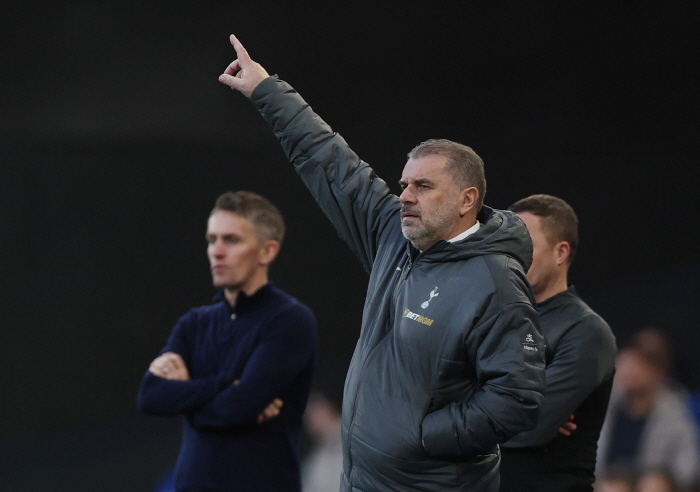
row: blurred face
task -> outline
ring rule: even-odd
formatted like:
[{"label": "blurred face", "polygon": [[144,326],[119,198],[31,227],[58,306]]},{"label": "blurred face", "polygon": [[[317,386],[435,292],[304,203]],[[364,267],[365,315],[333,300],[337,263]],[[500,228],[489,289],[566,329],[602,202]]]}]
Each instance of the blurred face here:
[{"label": "blurred face", "polygon": [[206,238],[208,243],[207,252],[210,264],[214,287],[232,290],[244,289],[247,285],[264,267],[260,260],[262,252],[262,246],[251,223],[239,214],[224,210],[215,210],[208,219]]},{"label": "blurred face", "polygon": [[555,282],[558,276],[558,272],[557,261],[558,257],[556,245],[551,243],[545,234],[542,228],[542,218],[529,212],[520,212],[518,214],[525,224],[531,237],[533,245],[533,259],[532,264],[527,273],[527,278],[531,285],[536,296],[544,292],[551,284]]},{"label": "blurred face", "polygon": [[304,423],[307,430],[315,440],[321,440],[330,433],[339,431],[338,423],[340,419],[340,415],[330,402],[325,397],[321,396],[312,395],[308,402],[304,417]]},{"label": "blurred face", "polygon": [[673,485],[667,477],[660,473],[649,473],[641,478],[638,482],[636,492],[673,492]]},{"label": "blurred face", "polygon": [[634,492],[632,483],[622,479],[612,478],[605,478],[596,482],[595,492]]},{"label": "blurred face", "polygon": [[399,197],[402,204],[401,215],[401,225],[403,234],[414,246],[423,251],[427,249],[440,239],[448,239],[452,230],[460,219],[459,198],[460,189],[454,182],[451,175],[445,170],[447,158],[437,155],[430,155],[413,159],[409,159],[404,168],[400,184],[403,191]]},{"label": "blurred face", "polygon": [[616,359],[616,366],[615,383],[621,386],[627,391],[637,394],[643,394],[654,391],[664,376],[658,370],[633,348],[628,348],[621,350]]}]

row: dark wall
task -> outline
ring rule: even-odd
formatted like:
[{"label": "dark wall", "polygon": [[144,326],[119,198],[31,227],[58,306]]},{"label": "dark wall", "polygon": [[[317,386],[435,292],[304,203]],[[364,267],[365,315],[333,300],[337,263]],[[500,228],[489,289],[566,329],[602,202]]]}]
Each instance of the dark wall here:
[{"label": "dark wall", "polygon": [[[315,309],[321,326],[320,381],[340,386],[359,328],[366,276],[290,169],[270,130],[245,99],[217,82],[217,77],[234,57],[227,35],[235,31],[255,60],[294,85],[312,105],[392,187],[398,179],[408,150],[423,139],[445,137],[471,145],[486,161],[489,190],[485,203],[501,209],[525,195],[542,192],[562,196],[575,207],[581,222],[581,249],[570,274],[584,297],[609,320],[620,341],[648,322],[663,326],[677,345],[678,377],[698,389],[700,369],[691,349],[700,343],[696,205],[700,70],[696,54],[700,33],[700,9],[695,2],[608,2],[589,5],[554,2],[371,2],[343,6],[297,2],[11,2],[0,23],[3,46],[2,107],[0,114],[0,258],[2,322],[0,326],[0,476],[11,477],[7,490],[38,490],[61,474],[66,490],[95,490],[93,481],[106,480],[116,490],[147,490],[177,450],[178,421],[165,423],[136,415],[134,401],[140,378],[177,319],[191,306],[207,303],[212,295],[203,239],[206,218],[216,196],[227,189],[250,189],[268,196],[284,212],[290,233],[272,273],[274,281]],[[93,475],[85,471],[85,455],[102,464]],[[140,470],[126,487],[123,465]],[[50,453],[35,452],[47,442],[54,443]]]}]

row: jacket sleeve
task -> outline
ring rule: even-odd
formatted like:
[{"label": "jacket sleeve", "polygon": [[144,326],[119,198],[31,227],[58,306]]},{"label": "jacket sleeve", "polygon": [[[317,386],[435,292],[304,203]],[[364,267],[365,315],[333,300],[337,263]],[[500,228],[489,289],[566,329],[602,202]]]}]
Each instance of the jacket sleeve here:
[{"label": "jacket sleeve", "polygon": [[595,316],[587,316],[570,328],[562,338],[557,346],[552,359],[546,370],[547,389],[545,398],[536,429],[518,434],[507,443],[507,447],[522,447],[541,446],[547,443],[556,436],[559,428],[585,399],[604,381],[611,376],[611,370],[614,366],[615,350],[606,325],[603,320]]},{"label": "jacket sleeve", "polygon": [[172,416],[189,412],[193,410],[211,399],[217,394],[219,386],[216,378],[207,378],[193,379],[186,381],[177,381],[164,379],[147,372],[143,379],[137,399],[138,408],[144,413],[163,416]]},{"label": "jacket sleeve", "polygon": [[374,171],[353,152],[343,138],[334,132],[287,83],[273,76],[260,83],[251,96],[251,101],[270,125],[281,144],[288,158],[326,215],[335,226],[341,238],[348,243],[352,251],[361,261],[366,271],[370,272],[382,234],[396,233],[401,224],[396,217],[400,209],[398,197],[391,193],[386,183],[375,175]]},{"label": "jacket sleeve", "polygon": [[531,304],[520,302],[504,306],[493,318],[480,322],[486,332],[477,350],[477,376],[482,387],[468,399],[452,403],[425,416],[422,425],[422,435],[424,448],[429,455],[439,458],[452,458],[483,454],[518,433],[535,427],[543,397],[545,384],[544,365],[544,345],[537,314]]},{"label": "jacket sleeve", "polygon": [[[142,412],[155,415],[170,416],[184,413],[190,411],[206,402],[215,396],[218,391],[218,383],[215,377],[193,379],[186,381],[167,380],[154,375],[146,370],[137,398],[137,406]],[[188,330],[195,325],[194,315],[190,312],[181,318],[173,329],[166,345],[159,355],[168,352],[178,353],[189,367],[191,356],[187,336]]]},{"label": "jacket sleeve", "polygon": [[226,386],[212,399],[193,411],[191,415],[191,423],[198,429],[225,429],[248,424],[255,424],[258,416],[275,398],[285,399],[293,387],[294,380],[313,362],[316,350],[316,323],[312,313],[305,308],[295,307],[281,313],[272,320],[264,336],[249,359],[241,375],[239,384]]}]

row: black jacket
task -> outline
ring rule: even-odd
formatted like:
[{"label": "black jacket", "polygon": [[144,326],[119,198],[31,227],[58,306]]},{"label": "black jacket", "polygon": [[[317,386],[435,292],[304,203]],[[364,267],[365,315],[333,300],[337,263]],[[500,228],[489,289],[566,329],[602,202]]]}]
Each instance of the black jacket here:
[{"label": "black jacket", "polygon": [[373,491],[498,490],[498,444],[535,425],[544,387],[544,348],[531,290],[524,274],[531,261],[532,245],[525,226],[515,214],[484,208],[478,217],[483,225],[478,232],[457,243],[440,241],[421,254],[413,248],[400,231],[400,201],[363,161],[353,153],[343,139],[329,128],[288,84],[272,76],[256,87],[251,99],[275,132],[291,162],[331,221],[370,274],[361,332],[349,369],[345,387],[342,425],[344,456],[342,491]]},{"label": "black jacket", "polygon": [[[593,488],[598,440],[606,414],[612,386],[616,349],[615,338],[608,324],[577,295],[574,287],[566,290],[536,305],[546,342],[547,376],[547,393],[536,429],[520,434],[502,446],[501,487],[502,492],[591,492]],[[569,436],[559,435],[558,430],[571,414],[575,415],[576,430]]]}]

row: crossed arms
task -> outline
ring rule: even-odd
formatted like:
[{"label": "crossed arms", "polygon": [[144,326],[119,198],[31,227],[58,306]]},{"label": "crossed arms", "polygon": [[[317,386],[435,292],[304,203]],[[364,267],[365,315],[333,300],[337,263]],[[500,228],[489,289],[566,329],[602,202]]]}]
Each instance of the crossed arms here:
[{"label": "crossed arms", "polygon": [[[149,372],[155,376],[168,380],[175,381],[190,381],[189,371],[185,362],[179,354],[172,352],[165,352],[152,361],[149,367]],[[283,405],[283,400],[276,398],[257,416],[257,423],[260,424],[266,422],[279,415],[281,409]],[[240,383],[240,379],[233,381],[233,386],[238,386]]]},{"label": "crossed arms", "polygon": [[[197,325],[196,315],[191,312],[184,316],[175,327],[162,354],[153,360],[142,382],[138,397],[138,407],[146,413],[165,416],[184,414],[195,428],[206,429],[231,429],[239,426],[264,423],[280,414],[283,405],[282,399],[294,386],[300,374],[312,364],[316,345],[315,322],[309,310],[299,309],[285,309],[268,322],[264,332],[243,362],[243,368],[237,368],[223,357],[220,368],[210,368],[193,371],[193,334]],[[211,348],[201,348],[207,352],[198,356],[210,359],[217,355],[208,353]],[[200,342],[200,347],[208,346]]]}]

